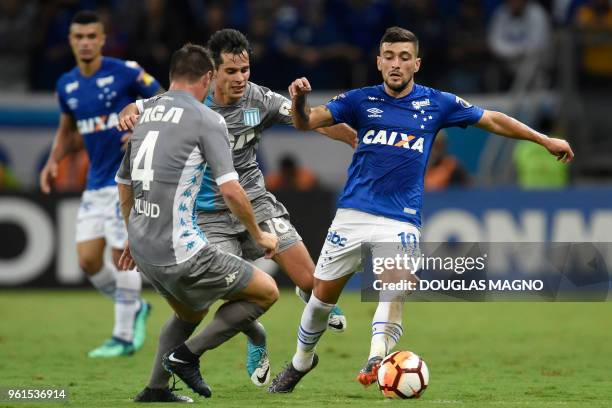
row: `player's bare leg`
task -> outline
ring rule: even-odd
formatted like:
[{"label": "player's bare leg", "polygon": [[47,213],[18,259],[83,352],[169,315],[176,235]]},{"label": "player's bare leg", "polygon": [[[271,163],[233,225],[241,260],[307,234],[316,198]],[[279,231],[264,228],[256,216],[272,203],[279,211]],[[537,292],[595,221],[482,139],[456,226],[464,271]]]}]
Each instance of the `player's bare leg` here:
[{"label": "player's bare leg", "polygon": [[[296,285],[297,289],[296,293],[306,304],[309,301],[314,283],[314,277],[315,265],[303,242],[300,241],[283,251],[277,254],[273,259]],[[336,304],[329,315],[328,324],[329,329],[333,332],[343,332],[347,326],[347,320],[340,308]]]},{"label": "player's bare leg", "polygon": [[[298,241],[288,248],[277,254],[273,259],[296,285],[296,294],[307,304],[311,296],[313,286],[315,265],[302,241]],[[248,336],[247,349],[247,372],[253,383],[258,386],[263,386],[268,383],[270,376],[270,365],[265,340],[265,328],[256,320],[244,333]],[[336,304],[329,315],[328,326],[333,332],[341,332],[345,330],[347,324],[345,316]]]},{"label": "player's bare leg", "polygon": [[315,352],[316,345],[326,330],[329,315],[332,309],[337,302],[344,287],[352,275],[350,274],[337,279],[326,281],[315,278],[313,293],[304,309],[299,327],[296,353],[289,364],[273,380],[268,390],[272,393],[291,393],[300,380],[318,364],[318,357]]},{"label": "player's bare leg", "polygon": [[[77,243],[77,255],[80,268],[82,269],[90,280],[95,276],[107,272],[103,270],[104,264],[103,256],[106,243],[104,237],[90,240]],[[108,269],[112,276],[112,279],[108,279],[108,284],[104,285],[98,285],[97,282],[92,281],[92,284],[103,294],[110,297],[114,297],[115,290],[114,275],[112,269]]]},{"label": "player's bare leg", "polygon": [[282,269],[292,281],[296,285],[303,291],[307,293],[311,293],[313,288],[314,281],[313,272],[314,274],[315,265],[304,244],[300,241],[281,252],[276,254],[273,259]]}]

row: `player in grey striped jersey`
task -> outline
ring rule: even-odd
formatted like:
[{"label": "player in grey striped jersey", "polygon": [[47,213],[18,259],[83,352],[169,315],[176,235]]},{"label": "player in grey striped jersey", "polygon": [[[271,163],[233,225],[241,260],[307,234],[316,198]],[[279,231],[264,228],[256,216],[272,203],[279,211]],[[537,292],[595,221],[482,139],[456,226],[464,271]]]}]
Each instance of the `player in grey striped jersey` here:
[{"label": "player in grey striped jersey", "polygon": [[[204,170],[209,168],[229,210],[242,221],[251,236],[270,258],[275,255],[279,240],[274,234],[262,231],[257,222],[247,195],[240,185],[233,165],[228,134],[223,117],[200,103],[208,91],[213,72],[213,63],[207,51],[201,46],[189,44],[172,54],[170,71],[171,89],[164,94],[147,100],[138,124],[135,128],[117,175],[121,208],[128,229],[128,244],[120,260],[121,266],[134,268],[134,261],[160,294],[166,299],[175,312],[162,330],[152,375],[148,385],[135,399],[140,402],[178,402],[186,400],[167,389],[169,376],[164,369],[180,378],[195,392],[206,397],[211,397],[211,390],[201,377],[199,361],[203,353],[220,345],[241,331],[247,330],[277,299],[279,293],[274,280],[264,272],[235,255],[223,251],[209,242],[197,224],[195,214],[196,200]],[[208,325],[197,334],[191,335],[212,304],[219,299],[226,300]]]},{"label": "player in grey striped jersey", "polygon": [[[213,110],[225,117],[231,140],[234,165],[239,176],[240,183],[249,196],[259,225],[263,230],[277,234],[279,238],[279,253],[273,258],[298,287],[298,294],[307,303],[313,287],[314,263],[295,228],[291,223],[287,210],[274,196],[265,189],[264,177],[258,165],[256,155],[260,138],[264,130],[276,124],[291,125],[291,101],[279,94],[249,81],[250,73],[250,46],[244,35],[237,30],[223,29],[213,34],[209,40],[208,45],[216,64],[216,76],[214,90],[206,99],[205,103]],[[253,260],[264,255],[238,220],[228,210],[211,175],[207,170],[197,200],[198,222],[209,240],[225,251]],[[264,327],[255,322],[250,330],[244,332],[248,335],[247,372],[254,384],[264,386],[270,378]],[[354,147],[356,140],[356,133],[345,124],[317,130],[334,139],[343,141]],[[340,332],[346,328],[346,319],[337,305],[329,316],[329,330]],[[137,101],[138,109],[133,105],[122,112],[120,122],[125,130],[129,130],[130,125],[142,110],[141,101]]]}]

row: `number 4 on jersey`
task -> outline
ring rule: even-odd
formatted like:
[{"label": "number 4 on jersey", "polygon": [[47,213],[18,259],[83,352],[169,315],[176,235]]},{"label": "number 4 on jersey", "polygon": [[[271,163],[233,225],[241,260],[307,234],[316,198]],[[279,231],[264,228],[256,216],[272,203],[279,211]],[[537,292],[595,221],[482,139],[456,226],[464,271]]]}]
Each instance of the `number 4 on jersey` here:
[{"label": "number 4 on jersey", "polygon": [[[134,163],[131,174],[132,181],[141,181],[143,190],[150,190],[150,183],[154,178],[154,171],[152,167],[153,156],[154,150],[159,133],[159,131],[149,131],[146,135],[140,147],[134,160]],[[142,169],[140,167],[144,157],[144,163]]]}]

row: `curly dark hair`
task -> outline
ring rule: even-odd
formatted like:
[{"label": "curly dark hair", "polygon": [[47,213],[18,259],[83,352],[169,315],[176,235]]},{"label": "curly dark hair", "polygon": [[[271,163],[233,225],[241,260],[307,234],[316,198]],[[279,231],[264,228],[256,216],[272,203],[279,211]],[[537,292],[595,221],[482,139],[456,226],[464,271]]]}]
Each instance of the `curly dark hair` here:
[{"label": "curly dark hair", "polygon": [[212,34],[208,42],[207,47],[210,51],[216,67],[218,67],[223,63],[221,53],[228,53],[238,55],[246,51],[250,59],[252,55],[252,49],[245,35],[239,31],[234,29],[221,29]]}]

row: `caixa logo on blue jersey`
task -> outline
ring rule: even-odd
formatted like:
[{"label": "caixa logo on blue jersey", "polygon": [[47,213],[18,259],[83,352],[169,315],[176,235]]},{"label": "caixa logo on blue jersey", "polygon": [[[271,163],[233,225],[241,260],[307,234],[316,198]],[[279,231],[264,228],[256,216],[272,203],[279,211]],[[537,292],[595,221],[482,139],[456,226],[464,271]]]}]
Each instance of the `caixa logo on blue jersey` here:
[{"label": "caixa logo on blue jersey", "polygon": [[335,231],[329,231],[325,241],[327,241],[333,245],[341,247],[345,247],[346,246],[347,238],[340,235]]},{"label": "caixa logo on blue jersey", "polygon": [[365,133],[362,139],[365,144],[375,144],[384,145],[413,150],[423,153],[424,143],[424,137],[418,137],[395,131],[388,132],[385,130],[378,130],[378,131],[371,129]]},{"label": "caixa logo on blue jersey", "polygon": [[118,124],[118,117],[117,113],[112,113],[108,115],[103,115],[97,116],[90,118],[77,120],[77,127],[80,134],[82,135],[109,130],[110,129],[115,129]]}]

